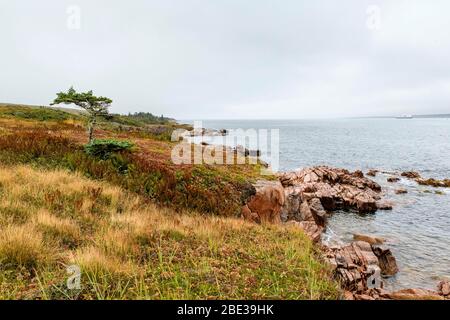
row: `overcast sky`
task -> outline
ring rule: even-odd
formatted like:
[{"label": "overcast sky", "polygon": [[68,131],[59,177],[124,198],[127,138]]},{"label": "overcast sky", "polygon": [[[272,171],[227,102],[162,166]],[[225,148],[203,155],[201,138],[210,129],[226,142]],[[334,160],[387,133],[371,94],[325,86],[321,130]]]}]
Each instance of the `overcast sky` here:
[{"label": "overcast sky", "polygon": [[345,0],[281,0],[160,0],[124,1],[0,0],[0,102],[32,104],[48,104],[55,97],[55,93],[73,86],[78,90],[93,90],[96,94],[110,97],[114,100],[111,111],[120,113],[147,111],[180,119],[297,118],[436,113],[450,113],[450,0],[391,0],[385,1]]}]

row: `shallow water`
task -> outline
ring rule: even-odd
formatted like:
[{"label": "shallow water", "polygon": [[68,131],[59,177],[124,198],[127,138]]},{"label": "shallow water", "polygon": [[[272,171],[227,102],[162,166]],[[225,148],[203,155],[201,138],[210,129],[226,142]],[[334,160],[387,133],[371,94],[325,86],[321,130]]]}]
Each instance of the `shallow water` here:
[{"label": "shallow water", "polygon": [[[389,171],[402,171],[411,170],[418,171],[425,177],[450,178],[450,119],[414,119],[410,120],[388,119],[344,119],[340,120],[321,120],[231,121],[203,121],[203,127],[221,129],[249,128],[280,129],[280,170],[283,171],[321,164],[346,168],[350,170],[360,169],[364,171],[371,168]],[[375,214],[366,215],[344,212],[336,212],[329,221],[328,230],[324,237],[330,242],[350,242],[354,233],[363,233],[384,237],[397,260],[400,271],[397,275],[385,280],[385,286],[389,289],[418,287],[434,289],[439,279],[450,279],[450,190],[419,186],[414,181],[403,179],[397,183],[386,183],[386,174],[379,174],[375,180],[381,184],[386,198],[395,202],[393,211],[379,211]],[[408,194],[396,195],[393,190],[400,187],[407,188]]]}]

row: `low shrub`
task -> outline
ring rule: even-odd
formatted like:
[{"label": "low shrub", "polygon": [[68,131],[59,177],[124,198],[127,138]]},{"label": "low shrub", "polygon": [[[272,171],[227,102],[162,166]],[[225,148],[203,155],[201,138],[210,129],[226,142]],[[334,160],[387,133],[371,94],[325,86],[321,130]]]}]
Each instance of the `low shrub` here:
[{"label": "low shrub", "polygon": [[84,148],[85,152],[90,155],[96,157],[103,159],[107,159],[114,153],[126,151],[130,151],[134,145],[128,141],[121,141],[110,139],[96,139],[91,142],[85,145]]}]

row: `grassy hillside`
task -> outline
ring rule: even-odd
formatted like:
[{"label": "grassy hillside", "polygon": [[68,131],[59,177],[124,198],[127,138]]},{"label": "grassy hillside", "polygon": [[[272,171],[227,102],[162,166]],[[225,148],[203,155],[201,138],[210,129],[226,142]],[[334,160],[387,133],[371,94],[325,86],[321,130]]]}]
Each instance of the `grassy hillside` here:
[{"label": "grassy hillside", "polygon": [[[135,146],[134,151],[115,154],[107,159],[100,159],[86,155],[82,146],[87,143],[87,137],[83,121],[78,119],[50,120],[40,120],[11,116],[9,112],[2,115],[0,108],[0,161],[9,164],[31,164],[47,168],[64,168],[79,172],[91,178],[104,180],[150,198],[162,204],[178,209],[193,209],[201,212],[227,216],[238,215],[242,200],[242,191],[248,187],[248,182],[259,177],[260,165],[174,165],[171,160],[171,150],[175,143],[149,131],[147,127],[137,127],[132,130],[117,128],[108,123],[96,130],[97,138],[131,141]],[[170,132],[179,125],[172,123],[164,126]]]},{"label": "grassy hillside", "polygon": [[[26,166],[0,167],[0,298],[54,299],[125,299],[270,298],[309,299],[338,298],[337,285],[330,280],[330,274],[325,266],[317,261],[312,243],[300,231],[280,226],[263,226],[247,223],[239,219],[203,216],[188,211],[177,213],[169,209],[156,206],[145,199],[108,184],[89,180],[78,175],[59,170],[43,171]],[[74,263],[82,269],[81,290],[67,290],[66,285],[66,267]]]},{"label": "grassy hillside", "polygon": [[[125,141],[134,145],[132,149],[112,153],[103,158],[84,152],[87,139],[84,115],[46,108],[4,105],[0,109],[0,298],[51,299],[104,299],[109,298],[128,299],[256,298],[326,299],[339,297],[339,291],[326,266],[318,259],[313,246],[301,231],[281,226],[249,224],[238,218],[242,203],[251,182],[260,178],[260,165],[174,165],[170,157],[173,144],[167,137],[173,129],[183,127],[175,123],[137,124],[130,126],[105,120],[96,131],[97,138]],[[82,290],[68,290],[66,286],[66,267],[73,264],[82,268]],[[162,131],[154,131],[154,127],[163,127]]]}]

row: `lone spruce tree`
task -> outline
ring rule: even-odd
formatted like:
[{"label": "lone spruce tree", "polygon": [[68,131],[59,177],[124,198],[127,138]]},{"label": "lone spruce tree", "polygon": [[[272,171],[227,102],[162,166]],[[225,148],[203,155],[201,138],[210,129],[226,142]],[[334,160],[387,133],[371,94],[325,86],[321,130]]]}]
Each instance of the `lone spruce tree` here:
[{"label": "lone spruce tree", "polygon": [[88,133],[89,143],[91,143],[94,137],[94,128],[96,124],[97,118],[101,116],[106,116],[108,113],[108,109],[113,101],[106,97],[100,97],[94,96],[92,90],[84,93],[79,93],[72,87],[66,92],[61,92],[57,93],[57,97],[51,105],[60,104],[60,103],[69,104],[74,104],[87,111],[88,115]]}]

